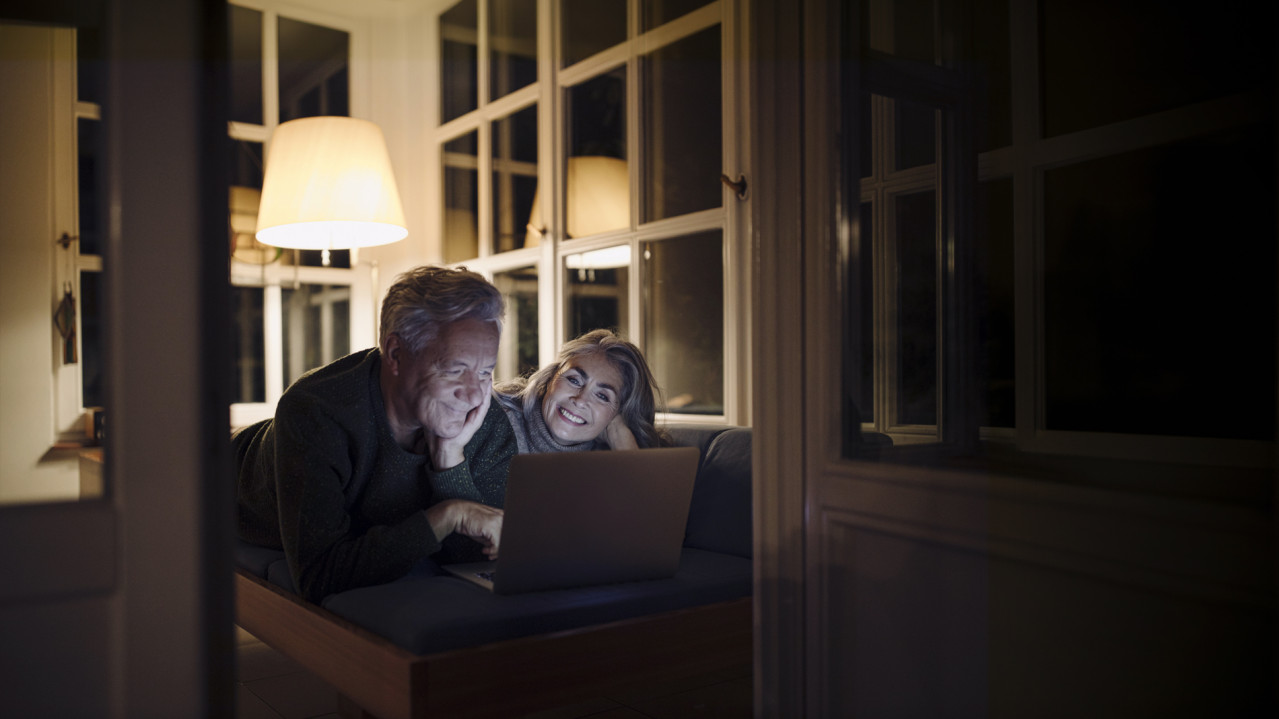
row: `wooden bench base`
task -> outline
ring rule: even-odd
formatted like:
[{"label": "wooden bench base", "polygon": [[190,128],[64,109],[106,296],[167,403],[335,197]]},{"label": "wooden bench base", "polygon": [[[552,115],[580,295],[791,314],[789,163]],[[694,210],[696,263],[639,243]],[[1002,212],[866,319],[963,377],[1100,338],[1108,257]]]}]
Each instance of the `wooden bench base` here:
[{"label": "wooden bench base", "polygon": [[596,697],[632,685],[661,682],[740,666],[752,662],[752,619],[751,598],[662,613],[563,632],[521,638],[437,654],[415,655],[352,623],[244,571],[236,571],[238,625],[326,681],[366,715],[386,719],[421,719],[429,717],[509,717]]}]

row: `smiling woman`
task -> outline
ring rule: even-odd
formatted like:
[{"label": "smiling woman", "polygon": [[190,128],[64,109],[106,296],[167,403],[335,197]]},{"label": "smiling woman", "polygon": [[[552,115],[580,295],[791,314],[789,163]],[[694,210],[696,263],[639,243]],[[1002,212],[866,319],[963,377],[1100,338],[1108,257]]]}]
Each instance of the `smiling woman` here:
[{"label": "smiling woman", "polygon": [[661,445],[661,438],[654,426],[655,410],[660,392],[642,352],[636,346],[609,330],[592,331],[566,343],[555,361],[528,377],[497,386],[498,399],[511,422],[521,453],[647,448]]}]

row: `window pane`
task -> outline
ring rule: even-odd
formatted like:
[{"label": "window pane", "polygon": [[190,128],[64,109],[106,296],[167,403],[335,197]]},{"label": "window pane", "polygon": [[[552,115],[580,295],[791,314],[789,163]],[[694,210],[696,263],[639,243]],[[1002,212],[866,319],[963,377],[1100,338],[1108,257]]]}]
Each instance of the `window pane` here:
[{"label": "window pane", "polygon": [[[1248,439],[1273,441],[1275,430],[1275,180],[1273,164],[1256,159],[1274,156],[1273,125],[1263,125],[1102,158],[1052,170],[1045,173],[1045,214],[1044,295],[1046,424],[1049,429]],[[1188,182],[1186,178],[1214,178],[1204,182]]]},{"label": "window pane", "polygon": [[263,14],[259,11],[229,4],[230,13],[228,30],[230,43],[229,60],[229,83],[230,97],[229,120],[254,124],[263,124],[263,63],[262,32]]},{"label": "window pane", "polygon": [[444,144],[443,148],[445,217],[443,254],[446,262],[457,262],[478,256],[478,181],[477,132],[473,131]]},{"label": "window pane", "polygon": [[286,387],[308,370],[322,366],[349,353],[350,301],[350,288],[346,286],[302,284],[295,288],[282,288],[282,319],[284,382]]},{"label": "window pane", "polygon": [[102,34],[97,26],[82,25],[76,28],[77,97],[79,101],[102,105],[105,101],[105,54],[101,39]]},{"label": "window pane", "polygon": [[104,157],[102,142],[103,138],[102,123],[96,120],[80,118],[77,122],[78,165],[77,169],[78,195],[78,210],[80,249],[81,255],[100,255],[103,250],[100,223],[102,217],[101,198],[99,192],[99,166]]},{"label": "window pane", "polygon": [[642,244],[644,259],[644,295],[645,355],[665,395],[668,411],[697,414],[723,414],[724,357],[723,338],[723,266],[722,231],[716,230],[686,237]]},{"label": "window pane", "polygon": [[606,231],[627,228],[630,224],[629,182],[626,161],[626,91],[625,68],[621,68],[567,89],[566,112],[569,121],[569,155],[564,175],[568,186],[565,194],[567,206],[567,233],[570,238],[586,236]]},{"label": "window pane", "polygon": [[715,26],[663,48],[643,58],[644,162],[644,221],[648,222],[721,206],[722,188],[719,178],[722,171],[721,74],[720,28]]},{"label": "window pane", "polygon": [[538,274],[536,265],[495,273],[493,282],[506,299],[506,314],[499,349],[495,381],[503,381],[529,375],[539,367],[538,300]]},{"label": "window pane", "polygon": [[984,372],[985,388],[985,414],[981,419],[982,427],[1015,427],[1014,280],[1013,208],[1013,187],[1011,177],[979,183],[977,197],[977,240],[976,249],[978,273],[978,361]]},{"label": "window pane", "polygon": [[1040,7],[1041,48],[1043,87],[1041,95],[1045,135],[1054,136],[1257,88],[1273,92],[1270,76],[1274,69],[1274,3],[1214,2],[1210,11],[1190,12],[1175,3],[1108,3],[1095,0],[1042,0]]},{"label": "window pane", "polygon": [[343,116],[349,115],[349,33],[280,16],[278,21],[280,122],[306,117],[330,115]]},{"label": "window pane", "polygon": [[537,78],[537,9],[535,0],[489,0],[490,99],[496,99],[535,82]]},{"label": "window pane", "polygon": [[566,337],[572,338],[594,329],[612,329],[623,335],[628,335],[628,271],[631,255],[629,246],[619,246],[606,249],[570,255],[565,258],[567,309]]},{"label": "window pane", "polygon": [[80,318],[82,401],[84,407],[99,407],[104,405],[102,374],[102,363],[104,351],[103,338],[102,277],[100,272],[81,271],[80,276],[79,299],[80,303]]},{"label": "window pane", "polygon": [[627,38],[627,0],[562,0],[562,66],[566,67],[622,42]]},{"label": "window pane", "polygon": [[493,154],[493,252],[503,252],[524,247],[528,237],[534,245],[540,243],[540,235],[529,232],[528,226],[537,218],[536,227],[542,227],[541,219],[531,216],[538,188],[537,125],[537,106],[533,105],[493,124],[491,142]]},{"label": "window pane", "polygon": [[262,288],[231,286],[230,294],[232,322],[233,394],[233,403],[265,402],[264,296]]},{"label": "window pane", "polygon": [[936,198],[933,190],[896,196],[895,203],[898,297],[897,337],[897,424],[933,425],[937,423],[937,375]]},{"label": "window pane", "polygon": [[974,35],[973,48],[976,58],[975,70],[983,91],[979,98],[985,98],[978,106],[980,116],[978,121],[981,132],[978,137],[977,151],[984,152],[1011,144],[1011,59],[1009,17],[1009,0],[976,0],[974,16],[982,20],[972,24]]},{"label": "window pane", "polygon": [[936,158],[936,123],[937,113],[934,108],[897,98],[893,103],[895,126],[894,170],[901,170],[933,164]]},{"label": "window pane", "polygon": [[870,0],[863,4],[863,45],[875,51],[885,53],[901,59],[933,64],[935,60],[936,17],[932,0]]},{"label": "window pane", "polygon": [[445,123],[477,108],[478,96],[478,32],[476,0],[463,0],[440,16],[441,67],[441,79],[440,122]]}]

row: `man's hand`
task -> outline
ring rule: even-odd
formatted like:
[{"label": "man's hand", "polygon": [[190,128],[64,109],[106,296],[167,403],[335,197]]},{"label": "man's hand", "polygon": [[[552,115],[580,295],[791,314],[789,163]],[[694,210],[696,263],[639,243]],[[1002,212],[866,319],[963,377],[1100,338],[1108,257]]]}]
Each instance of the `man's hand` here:
[{"label": "man's hand", "polygon": [[605,438],[611,450],[638,449],[638,444],[633,434],[625,422],[623,417],[619,412],[610,422],[605,431]]},{"label": "man's hand", "polygon": [[425,439],[433,468],[438,472],[461,464],[465,459],[464,448],[481,426],[488,412],[492,398],[492,392],[485,390],[480,405],[470,411],[467,415],[461,430],[457,436],[447,439],[436,436],[427,431]]},{"label": "man's hand", "polygon": [[426,510],[428,520],[437,540],[442,542],[449,534],[455,533],[472,538],[482,545],[484,554],[490,559],[497,559],[504,514],[503,510],[476,502],[458,499],[451,499],[439,503]]}]

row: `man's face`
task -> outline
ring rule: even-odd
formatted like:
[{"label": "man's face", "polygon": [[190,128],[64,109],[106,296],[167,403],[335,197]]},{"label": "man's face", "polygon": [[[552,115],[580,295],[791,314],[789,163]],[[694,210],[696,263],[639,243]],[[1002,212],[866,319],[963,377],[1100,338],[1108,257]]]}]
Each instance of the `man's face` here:
[{"label": "man's face", "polygon": [[449,439],[458,436],[469,413],[479,407],[491,389],[499,342],[499,332],[493,323],[472,319],[464,319],[444,326],[436,340],[418,353],[405,352],[401,361],[399,396],[400,403],[408,408],[426,435]]}]

